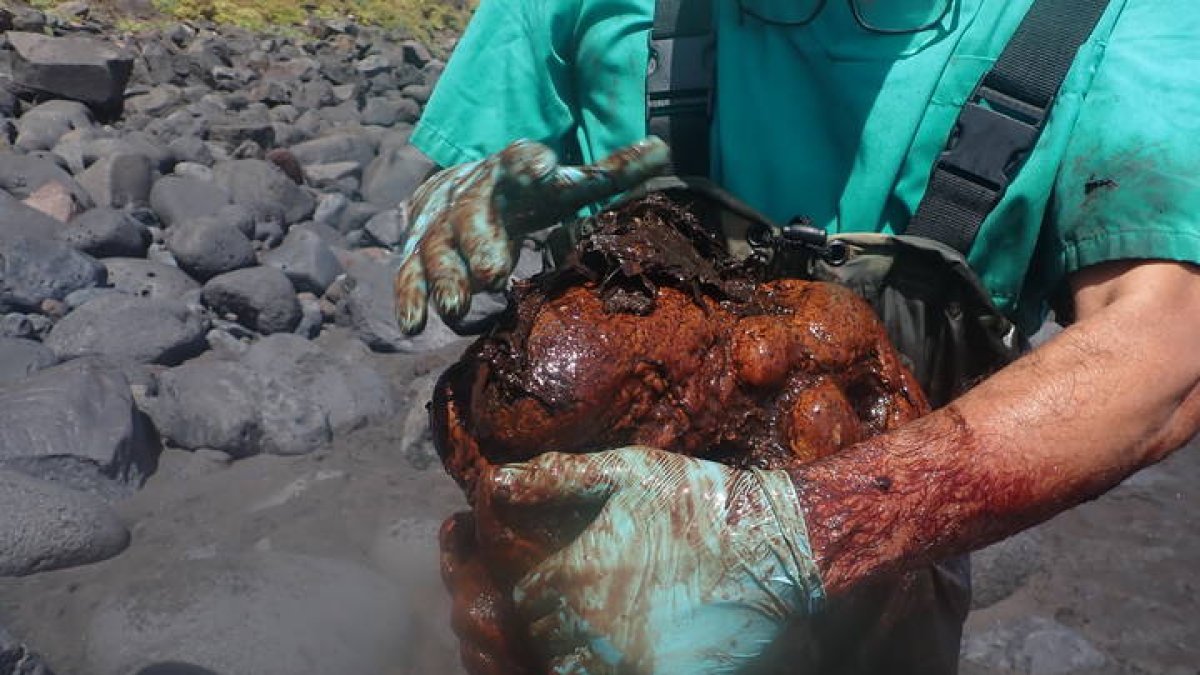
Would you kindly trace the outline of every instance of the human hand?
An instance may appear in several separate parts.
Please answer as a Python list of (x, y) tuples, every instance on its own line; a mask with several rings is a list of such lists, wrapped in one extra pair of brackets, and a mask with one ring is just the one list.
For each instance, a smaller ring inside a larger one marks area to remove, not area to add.
[(536, 510), (541, 528), (559, 512), (567, 524), (577, 519), (579, 511), (598, 510), (598, 514), (576, 539), (534, 567), (517, 585), (512, 596), (520, 613), (529, 621), (529, 633), (555, 675), (599, 675), (611, 672), (700, 675), (737, 672), (761, 654), (793, 617), (814, 613), (825, 597), (791, 479), (782, 471), (740, 470), (676, 454), (638, 446), (590, 455), (544, 454), (526, 463), (490, 468), (482, 476), (475, 496), (477, 514)]
[(407, 334), (416, 334), (424, 328), (429, 298), (442, 316), (452, 321), (463, 317), (469, 309), (472, 290), (496, 289), (504, 284), (514, 264), (509, 238), (546, 228), (588, 206), (634, 187), (666, 168), (670, 156), (666, 144), (653, 136), (623, 149), (593, 165), (575, 167), (559, 166), (557, 157), (547, 146), (529, 141), (516, 141), (494, 156), (440, 171), (420, 186), (407, 205), (413, 227), (401, 254), (402, 263), (395, 278), (395, 309), (400, 329)]

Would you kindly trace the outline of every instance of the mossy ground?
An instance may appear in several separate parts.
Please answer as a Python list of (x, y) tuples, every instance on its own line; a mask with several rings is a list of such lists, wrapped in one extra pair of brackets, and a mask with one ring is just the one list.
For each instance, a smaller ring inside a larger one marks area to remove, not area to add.
[[(360, 23), (407, 30), (416, 38), (428, 43), (438, 34), (461, 31), (479, 0), (151, 0), (159, 19), (197, 20), (202, 19), (225, 25), (232, 25), (258, 31), (287, 31), (302, 26), (312, 16), (324, 18), (351, 17)], [(135, 27), (154, 23), (154, 18), (122, 16), (119, 12), (112, 12), (113, 3), (103, 0), (95, 0), (89, 4), (106, 14), (119, 26)], [(51, 10), (63, 0), (30, 0), (30, 4), (41, 9)]]

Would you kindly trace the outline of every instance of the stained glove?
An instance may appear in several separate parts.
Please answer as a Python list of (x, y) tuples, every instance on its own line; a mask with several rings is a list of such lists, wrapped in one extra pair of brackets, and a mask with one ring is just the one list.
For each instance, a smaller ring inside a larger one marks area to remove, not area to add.
[(485, 473), (476, 494), (477, 506), (497, 512), (537, 508), (543, 526), (557, 514), (598, 508), (598, 515), (571, 544), (550, 556), (519, 581), (513, 595), (519, 611), (530, 623), (530, 636), (557, 675), (646, 674), (710, 675), (739, 672), (761, 654), (791, 619), (816, 612), (825, 597), (808, 540), (806, 527), (790, 477), (782, 471), (739, 470), (677, 454), (637, 446), (590, 455), (544, 454), (527, 463), (494, 468)]
[(468, 312), (472, 290), (496, 290), (503, 286), (514, 264), (509, 238), (546, 228), (588, 206), (633, 188), (665, 168), (670, 158), (665, 142), (652, 137), (619, 151), (592, 166), (560, 167), (556, 155), (546, 146), (528, 141), (517, 141), (496, 154), (482, 160), (449, 168), (437, 173), (420, 186), (407, 205), (413, 229), (401, 253), (402, 262), (395, 279), (396, 313), (400, 329), (409, 335), (423, 330), (429, 298), (442, 316), (453, 322)]

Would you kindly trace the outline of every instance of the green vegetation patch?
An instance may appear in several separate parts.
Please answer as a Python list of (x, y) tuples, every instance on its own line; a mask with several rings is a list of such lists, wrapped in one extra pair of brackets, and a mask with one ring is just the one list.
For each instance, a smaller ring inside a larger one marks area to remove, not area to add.
[(351, 17), (361, 23), (408, 30), (415, 38), (427, 43), (438, 33), (460, 32), (466, 24), (477, 0), (313, 0), (309, 2), (293, 0), (152, 0), (158, 11), (173, 18), (184, 20), (206, 19), (219, 24), (234, 25), (253, 30), (266, 30), (302, 25), (310, 15), (326, 18)]

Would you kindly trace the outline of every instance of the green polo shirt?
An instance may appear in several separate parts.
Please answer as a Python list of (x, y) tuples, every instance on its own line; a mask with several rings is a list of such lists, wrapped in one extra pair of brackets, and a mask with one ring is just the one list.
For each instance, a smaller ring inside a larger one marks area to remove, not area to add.
[[(885, 36), (862, 31), (845, 2), (831, 1), (811, 25), (789, 28), (765, 25), (740, 13), (735, 0), (717, 0), (718, 81), (714, 131), (713, 177), (739, 197), (779, 221), (805, 214), (831, 232), (903, 232), (924, 192), (931, 170), (965, 99), (1002, 50), (1033, 0), (957, 0), (940, 26), (916, 35)], [(1085, 266), (1117, 259), (1143, 258), (1200, 261), (1200, 3), (1157, 0), (1115, 0), (1077, 59), (1035, 151), (981, 231), (969, 259), (999, 306), (1027, 331), (1039, 325), (1049, 298), (1063, 289), (1066, 275)], [(484, 0), (453, 55), (412, 141), (443, 167), (481, 158), (519, 137), (541, 140), (562, 153), (592, 161), (644, 136), (644, 85), (654, 0)]]

